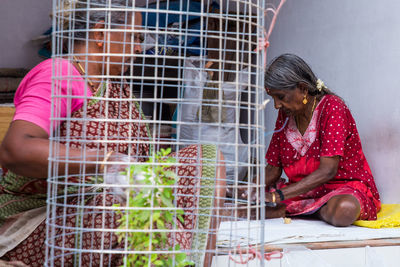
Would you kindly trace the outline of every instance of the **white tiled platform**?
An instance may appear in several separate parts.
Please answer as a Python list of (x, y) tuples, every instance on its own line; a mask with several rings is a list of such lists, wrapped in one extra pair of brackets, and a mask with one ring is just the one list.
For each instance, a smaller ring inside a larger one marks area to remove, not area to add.
[[(283, 250), (283, 258), (264, 261), (264, 266), (278, 267), (351, 267), (363, 266), (372, 267), (400, 267), (400, 229), (371, 229), (353, 226), (343, 228), (331, 226), (321, 221), (313, 220), (293, 219), (291, 224), (284, 224), (282, 219), (266, 220), (263, 225), (258, 221), (246, 221), (233, 223), (223, 222), (220, 227), (217, 244), (220, 249), (227, 251), (239, 245), (243, 248), (249, 245), (259, 245), (261, 229), (264, 228), (265, 251)], [(253, 260), (246, 264), (237, 264), (230, 260), (226, 254), (213, 258), (213, 267), (232, 266), (261, 266), (260, 260)]]
[[(400, 246), (385, 246), (383, 247), (370, 247), (348, 248), (329, 249), (305, 251), (290, 251), (286, 254), (284, 253), (282, 259), (275, 259), (268, 261), (264, 260), (264, 266), (269, 267), (365, 267), (400, 267)], [(218, 256), (213, 259), (212, 267), (239, 267), (243, 266), (254, 267), (262, 266), (260, 260), (253, 260), (248, 262), (248, 264), (237, 264), (230, 260), (228, 256)]]

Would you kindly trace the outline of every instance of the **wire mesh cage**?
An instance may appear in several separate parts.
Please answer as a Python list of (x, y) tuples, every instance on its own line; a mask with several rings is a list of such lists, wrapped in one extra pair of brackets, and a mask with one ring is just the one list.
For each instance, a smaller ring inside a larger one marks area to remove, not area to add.
[[(237, 244), (248, 248), (256, 230), (257, 242), (262, 251), (264, 210), (263, 191), (265, 165), (263, 68), (265, 60), (258, 48), (264, 36), (264, 1), (171, 1), (97, 0), (53, 0), (53, 40), (52, 129), (49, 162), (46, 266), (210, 266), (221, 255), (228, 255), (230, 249), (236, 250)], [(250, 200), (250, 193), (243, 197), (243, 192), (258, 191), (256, 201)]]

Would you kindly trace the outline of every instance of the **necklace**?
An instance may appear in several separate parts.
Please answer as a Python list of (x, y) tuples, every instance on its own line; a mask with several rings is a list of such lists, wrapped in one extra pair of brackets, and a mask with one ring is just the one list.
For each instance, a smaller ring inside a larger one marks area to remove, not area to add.
[[(77, 56), (73, 56), (74, 61), (76, 62), (79, 68), (82, 75), (86, 75), (86, 73), (84, 69), (77, 58), (75, 57)], [(94, 89), (94, 85), (92, 81), (87, 77), (86, 76), (87, 80), (87, 81), (92, 89)]]
[(313, 113), (315, 108), (316, 102), (316, 95), (314, 98), (313, 105), (311, 111), (311, 116)]
[[(314, 97), (313, 105), (311, 111), (311, 119), (316, 105), (316, 97)], [(297, 128), (299, 129), (299, 121), (298, 116), (295, 116), (295, 120)]]

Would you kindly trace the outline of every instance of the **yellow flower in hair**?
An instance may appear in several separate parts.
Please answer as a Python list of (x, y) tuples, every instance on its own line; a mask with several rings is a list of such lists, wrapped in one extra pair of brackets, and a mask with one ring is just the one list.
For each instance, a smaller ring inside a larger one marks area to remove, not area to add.
[(321, 79), (318, 79), (316, 83), (316, 88), (317, 88), (320, 93), (325, 86), (324, 83)]

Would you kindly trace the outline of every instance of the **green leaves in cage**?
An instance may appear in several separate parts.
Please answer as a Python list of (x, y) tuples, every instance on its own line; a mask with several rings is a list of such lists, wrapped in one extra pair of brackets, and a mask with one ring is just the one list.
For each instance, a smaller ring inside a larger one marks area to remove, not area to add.
[[(183, 209), (175, 208), (174, 201), (173, 187), (176, 183), (179, 177), (173, 171), (169, 169), (177, 161), (173, 158), (168, 156), (172, 150), (168, 149), (161, 149), (144, 164), (138, 164), (128, 167), (125, 174), (129, 174), (130, 180), (130, 184), (135, 184), (139, 183), (144, 186), (136, 190), (130, 189), (128, 193), (128, 208), (122, 211), (116, 211), (121, 217), (119, 220), (120, 224), (119, 229), (128, 230), (127, 232), (118, 232), (118, 241), (127, 243), (127, 251), (141, 251), (134, 254), (127, 254), (124, 258), (124, 266), (148, 266), (149, 264), (155, 266), (176, 266), (181, 267), (193, 265), (193, 262), (188, 261), (186, 254), (180, 251), (180, 246), (178, 245), (171, 247), (168, 242), (168, 229), (176, 229), (176, 219), (183, 223)], [(115, 207), (121, 207), (118, 203)], [(167, 253), (156, 253), (162, 251)]]

